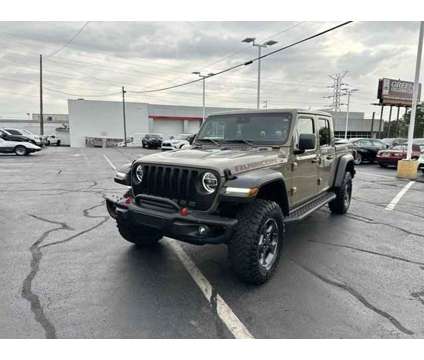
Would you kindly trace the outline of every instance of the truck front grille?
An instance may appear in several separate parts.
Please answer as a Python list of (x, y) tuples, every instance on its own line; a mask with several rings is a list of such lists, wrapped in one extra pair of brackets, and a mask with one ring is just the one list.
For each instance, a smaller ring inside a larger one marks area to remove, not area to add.
[(181, 206), (199, 210), (206, 210), (210, 208), (215, 197), (216, 193), (210, 195), (204, 193), (200, 193), (197, 188), (197, 183), (201, 175), (205, 170), (190, 168), (185, 168), (170, 166), (166, 166), (147, 164), (143, 166), (143, 181), (138, 184), (132, 180), (134, 195), (144, 194), (162, 197), (170, 199), (174, 201)]

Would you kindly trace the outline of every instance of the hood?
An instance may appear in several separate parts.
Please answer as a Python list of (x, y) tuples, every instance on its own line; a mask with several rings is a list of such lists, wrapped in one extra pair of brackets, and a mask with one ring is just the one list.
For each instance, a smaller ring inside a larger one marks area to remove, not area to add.
[(236, 174), (268, 166), (279, 165), (288, 162), (288, 149), (283, 148), (279, 149), (263, 148), (242, 149), (232, 148), (223, 150), (219, 149), (194, 149), (180, 150), (168, 152), (157, 153), (143, 157), (140, 162), (145, 163), (182, 166), (213, 169), (217, 171), (222, 175), (225, 169), (229, 169), (234, 174)]

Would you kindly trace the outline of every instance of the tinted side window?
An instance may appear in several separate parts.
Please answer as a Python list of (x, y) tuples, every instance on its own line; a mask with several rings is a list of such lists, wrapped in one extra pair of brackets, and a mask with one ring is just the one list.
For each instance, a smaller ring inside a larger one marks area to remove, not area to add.
[(321, 146), (326, 145), (330, 145), (331, 139), (330, 126), (329, 121), (330, 120), (321, 118), (318, 120), (319, 134), (319, 138), (320, 144)]
[(18, 131), (11, 129), (7, 129), (8, 132), (13, 135), (20, 135), (22, 134)]

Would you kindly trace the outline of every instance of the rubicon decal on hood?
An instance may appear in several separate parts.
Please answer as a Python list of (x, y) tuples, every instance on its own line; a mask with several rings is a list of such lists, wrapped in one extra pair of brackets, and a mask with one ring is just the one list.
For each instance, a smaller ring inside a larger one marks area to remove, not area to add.
[(277, 165), (287, 163), (288, 159), (286, 158), (281, 158), (279, 159), (270, 159), (254, 162), (247, 164), (238, 165), (233, 168), (233, 174), (238, 174), (243, 172), (260, 168), (268, 166)]

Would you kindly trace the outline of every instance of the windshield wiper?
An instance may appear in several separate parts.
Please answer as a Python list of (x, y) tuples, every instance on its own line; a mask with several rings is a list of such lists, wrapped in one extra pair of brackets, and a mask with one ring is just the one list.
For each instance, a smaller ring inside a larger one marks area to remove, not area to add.
[(226, 143), (242, 143), (247, 144), (253, 146), (258, 146), (251, 141), (252, 140), (242, 139), (229, 139), (224, 141)]

